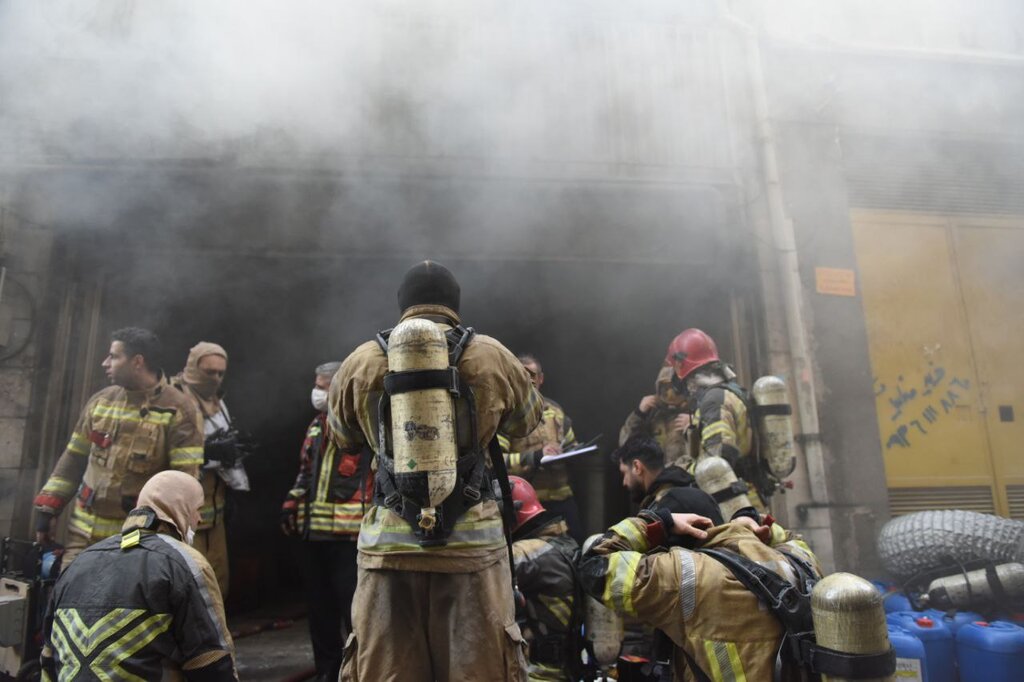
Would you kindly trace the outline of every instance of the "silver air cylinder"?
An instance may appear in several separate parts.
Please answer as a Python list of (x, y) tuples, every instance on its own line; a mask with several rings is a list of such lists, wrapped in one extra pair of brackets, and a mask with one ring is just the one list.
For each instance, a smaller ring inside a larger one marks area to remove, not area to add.
[[(820, 580), (813, 589), (811, 599), (814, 630), (818, 646), (840, 652), (852, 654), (879, 654), (889, 651), (890, 647), (882, 597), (872, 584), (863, 578), (847, 573), (834, 573)], [(845, 682), (847, 678), (822, 676), (823, 682)], [(894, 681), (894, 675), (871, 679), (880, 682)]]
[(705, 457), (697, 463), (694, 474), (699, 488), (712, 496), (716, 497), (724, 520), (728, 521), (736, 511), (752, 505), (746, 494), (740, 493), (724, 500), (718, 499), (718, 494), (731, 488), (738, 480), (728, 461), (720, 457)]
[(758, 408), (758, 421), (757, 426), (760, 436), (761, 457), (767, 464), (769, 469), (774, 476), (780, 479), (790, 475), (795, 468), (794, 441), (792, 421), (791, 416), (792, 410), (788, 400), (786, 384), (782, 378), (775, 376), (763, 376), (755, 382), (751, 391)]
[[(944, 610), (955, 609), (967, 610), (988, 605), (998, 605), (1003, 597), (991, 583), (986, 568), (933, 580), (928, 589), (928, 603), (930, 607)], [(994, 567), (995, 578), (1008, 599), (1019, 599), (1024, 597), (1024, 565), (1017, 563), (1006, 563)]]
[[(431, 530), (437, 523), (437, 506), (452, 493), (457, 479), (457, 465), (458, 452), (453, 400), (449, 391), (443, 388), (432, 388), (401, 393), (391, 396), (391, 434), (394, 457), (394, 470), (397, 488), (409, 497), (428, 503), (421, 509), (419, 525), (426, 530)], [(413, 318), (400, 323), (391, 333), (388, 345), (388, 367), (391, 372), (447, 369), (449, 365), (448, 346), (444, 334), (438, 325), (427, 320)]]
[[(624, 623), (620, 616), (597, 600), (589, 596), (585, 596), (585, 630), (587, 639), (592, 645), (598, 665), (603, 668), (614, 665), (618, 658), (624, 636)], [(583, 554), (602, 536), (596, 534), (589, 537), (583, 545)]]

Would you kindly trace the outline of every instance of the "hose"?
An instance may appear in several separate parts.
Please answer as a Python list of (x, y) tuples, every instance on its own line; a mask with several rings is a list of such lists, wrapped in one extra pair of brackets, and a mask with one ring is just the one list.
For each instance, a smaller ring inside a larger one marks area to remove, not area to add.
[(942, 510), (913, 513), (893, 519), (882, 528), (878, 540), (879, 556), (887, 571), (897, 580), (904, 581), (921, 573), (981, 560), (997, 563), (1024, 561), (1024, 522), (982, 513), (960, 510)]

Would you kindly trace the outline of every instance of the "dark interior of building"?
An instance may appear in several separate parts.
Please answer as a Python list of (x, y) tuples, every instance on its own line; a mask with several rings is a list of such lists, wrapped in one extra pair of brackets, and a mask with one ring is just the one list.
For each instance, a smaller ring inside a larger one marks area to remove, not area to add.
[[(531, 352), (542, 360), (547, 380), (543, 391), (564, 405), (582, 441), (602, 433), (600, 453), (574, 463), (577, 496), (589, 532), (596, 532), (629, 509), (618, 475), (608, 458), (625, 417), (652, 388), (667, 342), (684, 326), (701, 326), (719, 339), (723, 357), (731, 357), (736, 308), (729, 300), (746, 298), (755, 276), (748, 250), (724, 243), (723, 222), (730, 219), (714, 191), (682, 186), (621, 185), (601, 188), (533, 182), (390, 181), (356, 187), (340, 182), (281, 183), (274, 179), (220, 182), (181, 176), (168, 185), (174, 192), (149, 192), (134, 211), (118, 215), (104, 228), (69, 226), (64, 233), (65, 268), (58, 268), (66, 282), (99, 282), (102, 293), (90, 392), (103, 384), (100, 362), (111, 330), (128, 324), (153, 328), (164, 340), (168, 372), (180, 371), (190, 346), (201, 339), (221, 343), (230, 354), (226, 401), (239, 427), (252, 432), (262, 447), (247, 462), (253, 491), (237, 495), (228, 527), (232, 572), (229, 606), (236, 612), (260, 606), (272, 594), (295, 587), (298, 543), (278, 531), (278, 509), (296, 474), (302, 434), (314, 414), (308, 400), (316, 364), (342, 358), (357, 345), (397, 322), (396, 289), (404, 270), (423, 257), (433, 257), (451, 268), (461, 282), (463, 322), (499, 339), (514, 352)], [(141, 222), (157, 223), (162, 229), (137, 229)]]

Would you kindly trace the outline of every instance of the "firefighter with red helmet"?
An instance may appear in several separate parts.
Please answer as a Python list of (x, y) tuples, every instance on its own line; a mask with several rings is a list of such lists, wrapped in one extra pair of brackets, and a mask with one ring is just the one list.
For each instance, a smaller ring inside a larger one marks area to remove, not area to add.
[[(668, 348), (665, 361), (674, 370), (673, 387), (687, 400), (692, 412), (691, 452), (696, 466), (707, 457), (719, 457), (725, 460), (741, 478), (745, 475), (752, 476), (756, 471), (755, 453), (756, 441), (756, 425), (752, 423), (751, 400), (746, 390), (736, 384), (736, 375), (729, 366), (721, 361), (714, 340), (700, 329), (692, 328), (683, 331), (673, 339)], [(752, 504), (763, 512), (764, 506), (756, 491), (741, 480), (739, 484), (720, 490), (707, 490), (721, 505), (726, 506), (734, 498), (746, 494)], [(727, 518), (732, 515), (722, 513)]]
[(576, 598), (577, 588), (574, 560), (579, 548), (576, 542), (569, 534), (565, 520), (542, 506), (532, 485), (520, 476), (509, 476), (516, 513), (512, 548), (515, 573), (521, 597), (517, 610), (520, 622), (525, 622), (523, 633), (529, 645), (529, 680), (560, 681), (580, 679), (574, 667), (579, 665), (581, 606)]

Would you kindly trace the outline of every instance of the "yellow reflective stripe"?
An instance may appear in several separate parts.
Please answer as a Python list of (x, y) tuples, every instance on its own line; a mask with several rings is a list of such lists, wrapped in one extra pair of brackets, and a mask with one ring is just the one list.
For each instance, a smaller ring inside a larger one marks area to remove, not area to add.
[(81, 667), (79, 656), (68, 640), (60, 621), (59, 612), (51, 630), (50, 639), (53, 643), (54, 657), (60, 661), (61, 669), (58, 674), (65, 674), (65, 679), (72, 680), (76, 679)]
[[(403, 521), (397, 524), (388, 524), (385, 520), (388, 516), (388, 509), (374, 506), (369, 510), (361, 525), (358, 543), (359, 549), (378, 553), (397, 552), (409, 552), (422, 553), (436, 550), (434, 548), (425, 548), (420, 545), (408, 524)], [(501, 516), (470, 521), (464, 518), (457, 522), (445, 546), (435, 548), (442, 550), (468, 548), (491, 549), (505, 546), (505, 539)]]
[(541, 594), (543, 595), (538, 595), (538, 599), (561, 624), (568, 626), (571, 615), (571, 602), (561, 598)]
[(181, 468), (198, 465), (202, 465), (204, 461), (204, 448), (200, 446), (172, 448), (168, 453), (171, 467), (176, 468)]
[[(140, 623), (123, 635), (101, 652), (90, 665), (90, 670), (98, 676), (101, 680), (112, 679), (146, 682), (143, 678), (133, 675), (122, 668), (121, 664), (146, 646), (161, 634), (170, 628), (172, 621), (171, 614), (154, 614)], [(116, 677), (109, 675), (110, 671), (116, 673)]]
[(608, 566), (605, 587), (602, 597), (602, 601), (613, 610), (630, 615), (637, 615), (634, 609), (632, 593), (638, 567), (642, 554), (635, 552), (622, 551), (611, 554), (608, 558)]
[(140, 544), (141, 538), (141, 531), (137, 529), (123, 536), (121, 540), (120, 547), (123, 550), (127, 550)]
[(70, 497), (74, 493), (77, 488), (77, 484), (68, 479), (53, 475), (46, 481), (42, 492), (52, 494), (64, 498)]
[(568, 443), (573, 443), (577, 440), (573, 429), (570, 425), (570, 427), (565, 433), (563, 438), (563, 442)]
[(328, 497), (330, 480), (334, 465), (335, 456), (337, 452), (336, 446), (331, 442), (328, 446), (322, 459), (316, 495), (316, 501), (326, 501)]
[(80, 455), (88, 455), (90, 448), (90, 443), (85, 436), (77, 432), (73, 432), (66, 447), (67, 451)]
[(109, 518), (97, 516), (80, 505), (75, 503), (72, 508), (69, 523), (69, 530), (78, 534), (94, 540), (104, 539), (120, 533), (124, 518)]
[(645, 552), (650, 548), (646, 536), (646, 532), (640, 528), (636, 520), (628, 518), (612, 526), (610, 530), (623, 538), (633, 550), (640, 552)]
[(137, 423), (144, 422), (165, 426), (170, 424), (174, 414), (164, 411), (148, 410), (144, 418), (140, 413), (140, 407), (124, 408), (113, 405), (97, 404), (92, 411), (93, 418), (108, 418), (116, 420)]
[(736, 645), (732, 642), (723, 642), (707, 640), (704, 643), (705, 651), (710, 662), (711, 666), (712, 679), (716, 682), (746, 682), (745, 672), (742, 665)]
[(707, 440), (717, 435), (727, 435), (732, 436), (735, 440), (735, 433), (728, 423), (724, 421), (718, 421), (702, 429), (702, 442)]
[(511, 450), (510, 440), (509, 438), (501, 434), (497, 434), (497, 438), (499, 445), (504, 452), (509, 452), (510, 448)]

